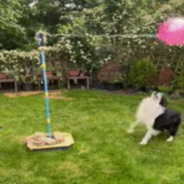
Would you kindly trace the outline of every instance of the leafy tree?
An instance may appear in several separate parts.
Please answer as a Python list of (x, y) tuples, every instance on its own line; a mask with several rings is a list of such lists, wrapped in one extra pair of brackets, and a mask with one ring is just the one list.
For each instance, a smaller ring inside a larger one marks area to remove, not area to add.
[(22, 26), (18, 24), (18, 20), (21, 16), (20, 5), (19, 1), (17, 0), (8, 1), (0, 0), (0, 5), (1, 9), (0, 14), (0, 49), (8, 49), (6, 50), (14, 49), (18, 47), (22, 47), (26, 42), (25, 37), (25, 30)]

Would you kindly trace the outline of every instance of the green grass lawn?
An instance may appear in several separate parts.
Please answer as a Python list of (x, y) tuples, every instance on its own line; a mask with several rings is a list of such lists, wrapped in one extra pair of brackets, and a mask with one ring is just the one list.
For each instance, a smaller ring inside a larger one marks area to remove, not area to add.
[[(21, 97), (13, 99), (0, 95), (0, 123), (3, 127), (1, 132), (2, 136), (0, 139), (0, 184), (184, 184), (184, 141), (183, 130), (181, 129), (177, 137), (173, 143), (166, 143), (166, 135), (161, 135), (152, 139), (147, 146), (142, 146), (138, 145), (142, 138), (145, 131), (145, 127), (137, 127), (134, 134), (128, 134), (126, 131), (131, 123), (134, 119), (136, 108), (143, 96), (128, 96), (108, 94), (95, 91), (68, 91), (62, 95), (74, 99), (70, 101), (62, 100), (51, 100), (51, 123), (53, 131), (69, 132), (73, 135), (76, 145), (67, 151), (41, 152), (37, 153), (27, 151), (24, 142), (24, 138), (37, 132), (45, 132), (46, 128), (44, 118), (44, 102), (43, 95), (39, 95), (27, 97)], [(184, 101), (171, 101), (169, 106), (182, 112), (184, 108)]]

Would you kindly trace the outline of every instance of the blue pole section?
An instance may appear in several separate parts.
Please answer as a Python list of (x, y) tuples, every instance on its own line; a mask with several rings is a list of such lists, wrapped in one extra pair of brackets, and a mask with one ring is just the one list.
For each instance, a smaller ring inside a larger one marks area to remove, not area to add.
[[(50, 121), (50, 111), (49, 100), (49, 96), (47, 82), (46, 68), (45, 55), (43, 49), (40, 54), (40, 59), (42, 71), (42, 77), (44, 84), (45, 101), (45, 112), (46, 120), (47, 124), (46, 125), (47, 131), (47, 135), (50, 139), (52, 136)], [(38, 32), (36, 35), (37, 37), (39, 46), (43, 46), (43, 36), (42, 34)]]
[(47, 83), (46, 68), (45, 58), (44, 51), (41, 51), (41, 62), (42, 72), (42, 76), (44, 84), (45, 100), (45, 113), (47, 125), (46, 124), (47, 129), (47, 133), (49, 138), (51, 138), (52, 134), (51, 132), (50, 117), (50, 111), (49, 100), (49, 96)]

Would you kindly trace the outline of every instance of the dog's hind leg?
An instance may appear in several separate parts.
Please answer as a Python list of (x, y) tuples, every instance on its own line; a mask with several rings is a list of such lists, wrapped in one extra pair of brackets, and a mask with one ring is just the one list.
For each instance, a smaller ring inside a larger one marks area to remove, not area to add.
[(138, 123), (137, 122), (133, 122), (135, 123), (132, 123), (130, 127), (127, 131), (129, 133), (133, 133), (135, 128), (136, 127)]
[(169, 142), (172, 142), (174, 140), (174, 136), (175, 136), (178, 130), (178, 126), (174, 125), (176, 126), (171, 126), (169, 130), (170, 135), (168, 139), (165, 141)]
[(146, 134), (142, 140), (139, 144), (142, 145), (146, 145), (153, 135), (154, 136), (155, 136), (159, 134), (161, 132), (156, 130), (155, 130), (151, 128), (152, 129), (149, 129), (146, 133)]
[(169, 127), (169, 130), (170, 136), (167, 140), (167, 142), (171, 142), (175, 139), (174, 138), (178, 131), (179, 126), (181, 123), (181, 119), (180, 115), (177, 117), (175, 117), (173, 122), (172, 126)]

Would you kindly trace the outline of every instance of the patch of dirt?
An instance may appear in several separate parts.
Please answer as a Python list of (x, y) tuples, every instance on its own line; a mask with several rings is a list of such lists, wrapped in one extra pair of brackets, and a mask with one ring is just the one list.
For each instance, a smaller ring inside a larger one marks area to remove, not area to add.
[(52, 96), (56, 95), (56, 96), (61, 94), (65, 92), (64, 90), (51, 90), (50, 92), (49, 90), (49, 95), (54, 95)]
[[(4, 93), (5, 96), (10, 98), (23, 97), (34, 95), (40, 94), (44, 94), (44, 92), (42, 91), (33, 91), (29, 92), (24, 92), (10, 93)], [(56, 96), (61, 94), (62, 93), (64, 92), (61, 90), (55, 90), (53, 91), (49, 91), (49, 96)]]
[(64, 93), (64, 91), (50, 91), (49, 94), (49, 98), (52, 99), (57, 99), (55, 100), (59, 99), (61, 100), (70, 101), (74, 99), (72, 98), (61, 96), (62, 93)]
[[(9, 98), (25, 97), (28, 96), (40, 94), (43, 94), (43, 98), (44, 96), (44, 92), (42, 91), (36, 91), (32, 92), (26, 92), (10, 93), (4, 93), (5, 96)], [(63, 93), (65, 92), (62, 90), (52, 90), (54, 91), (49, 91), (49, 97), (50, 99), (54, 99), (58, 100), (58, 99), (66, 101), (70, 101), (74, 99), (72, 98), (61, 96), (62, 92)]]
[(49, 95), (49, 98), (52, 99), (61, 99), (59, 100), (70, 101), (74, 99), (72, 98), (61, 96), (55, 96)]
[(34, 92), (25, 92), (11, 93), (4, 93), (5, 96), (10, 98), (23, 97), (27, 96), (40, 94), (44, 92), (38, 91)]

